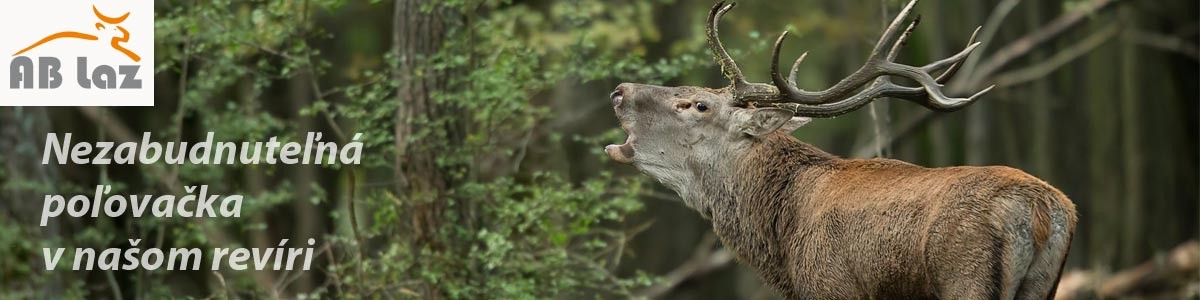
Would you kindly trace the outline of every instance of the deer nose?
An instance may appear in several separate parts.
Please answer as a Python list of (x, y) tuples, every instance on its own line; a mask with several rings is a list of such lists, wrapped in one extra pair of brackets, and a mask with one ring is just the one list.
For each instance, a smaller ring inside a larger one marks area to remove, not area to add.
[(614, 108), (619, 108), (624, 101), (625, 97), (628, 93), (629, 85), (627, 82), (622, 84), (618, 85), (616, 89), (610, 94), (610, 99), (612, 103)]

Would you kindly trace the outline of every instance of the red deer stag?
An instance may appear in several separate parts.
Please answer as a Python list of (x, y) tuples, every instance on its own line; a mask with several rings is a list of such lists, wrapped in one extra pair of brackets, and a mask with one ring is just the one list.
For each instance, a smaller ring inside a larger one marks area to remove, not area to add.
[[(940, 89), (978, 43), (973, 43), (951, 57), (919, 67), (892, 62), (916, 22), (900, 29), (917, 1), (912, 1), (895, 17), (862, 67), (827, 90), (816, 92), (799, 89), (795, 83), (796, 65), (786, 80), (778, 70), (779, 51), (787, 31), (776, 40), (771, 65), (772, 84), (747, 82), (718, 38), (718, 22), (735, 4), (717, 3), (710, 12), (706, 26), (707, 41), (730, 86), (719, 89), (696, 87), (667, 87), (624, 83), (610, 95), (617, 119), (629, 136), (623, 145), (609, 145), (604, 149), (614, 161), (630, 164), (678, 193), (686, 204), (712, 222), (715, 233), (740, 262), (755, 268), (763, 280), (789, 299), (1051, 299), (1076, 225), (1075, 206), (1063, 193), (1035, 177), (1010, 167), (964, 167), (926, 168), (891, 159), (842, 159), (795, 139), (789, 133), (816, 117), (832, 117), (850, 112), (880, 97), (904, 99), (938, 111), (954, 111), (976, 100), (985, 90), (966, 98), (948, 97)], [(920, 85), (912, 87), (891, 82), (889, 76), (908, 78)]]

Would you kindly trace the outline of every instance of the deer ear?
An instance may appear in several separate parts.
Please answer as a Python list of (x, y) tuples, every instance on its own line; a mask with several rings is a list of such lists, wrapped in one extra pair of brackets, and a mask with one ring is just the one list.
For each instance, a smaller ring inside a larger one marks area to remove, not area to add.
[(785, 132), (790, 134), (799, 128), (809, 123), (812, 119), (808, 117), (794, 116), (789, 119), (780, 129)]
[[(758, 136), (770, 133), (780, 129), (786, 124), (790, 123), (794, 116), (793, 112), (778, 108), (757, 108), (753, 109), (744, 110), (735, 115), (735, 130), (753, 136)], [(804, 122), (794, 128), (784, 129), (790, 131), (808, 122)]]

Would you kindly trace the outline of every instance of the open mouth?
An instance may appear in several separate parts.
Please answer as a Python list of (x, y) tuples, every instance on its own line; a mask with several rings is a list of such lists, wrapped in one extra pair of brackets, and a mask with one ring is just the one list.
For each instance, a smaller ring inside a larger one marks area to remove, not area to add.
[(613, 144), (605, 147), (605, 152), (614, 160), (621, 163), (629, 164), (633, 163), (634, 151), (632, 144), (636, 136), (630, 133), (625, 143), (620, 145)]

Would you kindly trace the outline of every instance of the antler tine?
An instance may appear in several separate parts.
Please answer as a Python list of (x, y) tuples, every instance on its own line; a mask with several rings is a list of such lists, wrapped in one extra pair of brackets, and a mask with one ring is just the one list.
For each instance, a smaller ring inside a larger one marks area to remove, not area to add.
[(815, 93), (802, 90), (796, 87), (795, 76), (799, 65), (806, 56), (807, 52), (797, 59), (793, 66), (789, 75), (789, 80), (785, 80), (779, 70), (778, 64), (781, 51), (782, 45), (789, 32), (784, 30), (776, 41), (772, 52), (771, 69), (772, 82), (781, 94), (781, 98), (787, 102), (807, 104), (819, 104), (823, 100), (822, 93)]
[[(977, 27), (971, 36), (967, 43), (968, 47), (953, 56), (931, 63), (920, 68), (925, 72), (931, 74), (945, 68), (945, 72), (937, 77), (936, 82), (940, 84), (944, 84), (951, 79), (961, 66), (964, 60), (977, 46), (976, 38), (982, 27)], [(893, 46), (887, 58), (887, 61), (895, 61), (899, 54), (901, 48), (906, 45), (907, 40), (920, 21), (920, 15), (917, 15), (904, 32), (901, 37)], [(946, 68), (947, 64), (950, 68)]]
[(711, 9), (706, 25), (706, 33), (707, 41), (716, 61), (720, 66), (723, 73), (731, 82), (732, 85), (736, 87), (740, 82), (745, 82), (744, 77), (741, 71), (729, 54), (719, 39), (718, 28), (719, 21), (723, 16), (726, 13), (736, 5), (736, 3), (731, 3), (726, 5), (725, 1), (719, 1)]
[(882, 97), (888, 94), (923, 94), (922, 88), (918, 87), (909, 87), (896, 85), (888, 81), (877, 84), (874, 84), (860, 92), (842, 101), (818, 104), (805, 104), (785, 102), (775, 103), (767, 103), (763, 106), (768, 106), (781, 108), (793, 111), (796, 115), (810, 117), (833, 117), (853, 111), (869, 103), (876, 98)]
[[(710, 12), (706, 28), (708, 43), (725, 76), (731, 80), (730, 89), (734, 99), (741, 103), (788, 108), (800, 115), (821, 117), (834, 116), (848, 112), (881, 97), (894, 97), (912, 101), (935, 110), (955, 110), (972, 102), (992, 88), (987, 88), (967, 98), (956, 98), (945, 96), (941, 89), (942, 85), (956, 73), (962, 62), (980, 44), (974, 41), (979, 29), (973, 34), (968, 46), (957, 54), (921, 67), (910, 66), (893, 62), (921, 18), (917, 17), (907, 26), (903, 26), (918, 1), (911, 0), (898, 14), (885, 30), (864, 65), (850, 75), (824, 91), (810, 92), (797, 88), (795, 76), (799, 65), (808, 54), (801, 55), (794, 64), (787, 79), (783, 77), (778, 65), (783, 43), (789, 33), (785, 31), (777, 38), (772, 52), (771, 63), (772, 84), (752, 83), (746, 81), (744, 76), (719, 39), (718, 24), (723, 15), (734, 7), (734, 3), (717, 2)], [(920, 87), (911, 87), (894, 84), (888, 76), (905, 77), (917, 82)], [(931, 74), (943, 69), (947, 70), (935, 79)]]
[[(802, 90), (797, 87), (793, 76), (791, 81), (785, 81), (778, 70), (778, 57), (787, 34), (786, 30), (777, 40), (772, 54), (772, 81), (782, 96), (776, 101), (805, 104), (821, 104), (842, 100), (860, 87), (866, 85), (884, 74), (879, 65), (888, 60), (888, 47), (899, 42), (906, 31), (901, 31), (904, 21), (914, 8), (917, 1), (913, 0), (905, 6), (893, 21), (887, 28), (874, 48), (866, 64), (833, 86), (823, 91), (813, 92)], [(795, 70), (797, 63), (793, 68), (793, 75)]]
[[(975, 42), (975, 38), (978, 33), (978, 27), (973, 34), (967, 47), (955, 55), (919, 68), (893, 62), (898, 55), (899, 51), (919, 21), (919, 15), (894, 42), (884, 61), (880, 62), (878, 67), (884, 74), (906, 77), (919, 83), (923, 88), (921, 93), (914, 93), (910, 90), (904, 91), (885, 91), (882, 96), (887, 96), (901, 98), (919, 103), (931, 109), (944, 110), (955, 110), (972, 102), (984, 93), (990, 90), (989, 88), (967, 98), (954, 98), (944, 95), (941, 90), (942, 84), (950, 79), (957, 70), (960, 64), (981, 43)], [(878, 51), (890, 37), (902, 17), (912, 10), (917, 1), (913, 0), (905, 8), (890, 26), (876, 46)], [(948, 66), (951, 67), (935, 80), (930, 74)], [(873, 53), (871, 58), (877, 58), (880, 53)], [(891, 81), (885, 78), (877, 81), (877, 83), (884, 81)], [(919, 100), (923, 95), (928, 101)]]
[[(780, 101), (789, 103), (773, 103), (769, 105), (791, 109), (798, 115), (817, 117), (829, 117), (847, 113), (881, 97), (894, 97), (914, 102), (931, 109), (941, 111), (951, 111), (959, 109), (975, 101), (992, 88), (990, 87), (966, 98), (955, 98), (944, 95), (941, 88), (957, 71), (963, 60), (980, 45), (975, 41), (979, 28), (975, 31), (967, 46), (957, 54), (921, 67), (910, 66), (893, 62), (911, 35), (920, 18), (916, 17), (908, 26), (902, 27), (904, 20), (911, 12), (917, 1), (915, 0), (908, 3), (888, 27), (876, 45), (864, 66), (826, 91), (806, 94), (793, 86), (779, 87), (784, 96)], [(898, 85), (892, 82), (889, 76), (898, 76), (908, 78), (919, 83), (920, 87), (911, 87)], [(854, 95), (849, 95), (854, 88), (865, 85), (868, 81), (872, 83)], [(943, 69), (947, 70), (935, 79), (931, 74)], [(783, 80), (776, 79), (776, 85)], [(818, 100), (813, 100), (813, 93)]]
[(948, 106), (940, 105), (935, 102), (928, 101), (924, 98), (926, 94), (923, 88), (902, 86), (887, 81), (880, 84), (873, 85), (843, 101), (811, 105), (795, 103), (766, 103), (762, 106), (777, 107), (793, 111), (796, 115), (810, 117), (835, 117), (858, 109), (876, 99), (882, 97), (893, 97), (912, 101), (929, 109), (942, 112), (956, 111), (977, 100), (984, 94), (993, 89), (994, 85), (987, 88), (971, 96), (964, 102)]
[[(889, 59), (891, 53), (904, 43), (913, 29), (919, 21), (919, 16), (907, 26), (903, 27), (906, 30), (901, 31), (904, 21), (914, 8), (919, 0), (912, 0), (902, 9), (885, 30), (880, 39), (872, 50), (869, 60)], [(889, 50), (885, 54), (883, 50)], [(891, 46), (891, 48), (884, 48)]]
[[(788, 35), (789, 31), (785, 30), (780, 35), (775, 42), (772, 52), (771, 59), (771, 75), (773, 82), (778, 86), (780, 81), (783, 81), (783, 78), (779, 71), (778, 65), (782, 44)], [(796, 66), (794, 63), (793, 68), (794, 72)]]
[(923, 67), (915, 67), (896, 63), (889, 61), (884, 62), (880, 67), (885, 74), (905, 77), (913, 80), (920, 84), (932, 105), (936, 107), (948, 108), (956, 106), (966, 105), (974, 100), (978, 94), (974, 96), (966, 98), (955, 98), (944, 95), (941, 89), (942, 85), (938, 80), (933, 78), (930, 72), (963, 60), (975, 49), (980, 45), (977, 42), (970, 45), (952, 57), (932, 63)]
[[(891, 49), (884, 55), (880, 52), (874, 52), (867, 65), (875, 64), (880, 71), (872, 84), (856, 94), (838, 101), (813, 104), (793, 102), (787, 103), (772, 103), (768, 105), (792, 110), (798, 115), (814, 117), (832, 117), (852, 111), (880, 97), (894, 97), (914, 102), (933, 110), (942, 111), (952, 111), (962, 108), (978, 99), (993, 88), (988, 87), (967, 98), (952, 98), (942, 95), (940, 88), (942, 84), (951, 78), (965, 59), (980, 44), (974, 41), (979, 31), (978, 27), (963, 50), (951, 57), (920, 67), (902, 65), (893, 62), (920, 20), (918, 16), (899, 34), (893, 29), (898, 28), (894, 22), (880, 42), (890, 42)], [(893, 83), (887, 75), (895, 75), (909, 78), (921, 83), (920, 87), (901, 86)], [(945, 69), (944, 73), (935, 80), (930, 73)], [(879, 44), (875, 48), (883, 49)], [(880, 56), (884, 59), (876, 61)]]
[(779, 91), (771, 85), (747, 82), (742, 72), (723, 45), (719, 38), (719, 20), (737, 4), (730, 2), (727, 6), (724, 1), (720, 1), (711, 8), (706, 25), (706, 37), (710, 48), (723, 73), (731, 82), (730, 88), (735, 99), (741, 102), (760, 101), (772, 101), (779, 98)]
[(800, 56), (794, 63), (791, 69), (788, 80), (792, 85), (796, 85), (796, 78), (800, 64), (801, 64), (808, 54), (808, 52), (803, 52)]
[[(961, 57), (950, 66), (950, 67), (937, 78), (937, 82), (940, 84), (944, 84), (950, 80), (960, 68), (962, 65), (964, 60)], [(976, 28), (968, 41), (968, 45), (976, 44), (976, 38), (982, 28), (981, 26)], [(934, 71), (935, 68), (927, 68), (926, 71)], [(945, 59), (948, 60), (952, 60), (953, 57)]]
[[(991, 90), (995, 86), (990, 86), (967, 98), (963, 101), (948, 104), (930, 100), (929, 94), (922, 88), (916, 88), (904, 87), (899, 89), (895, 87), (902, 87), (891, 83), (889, 79), (886, 84), (894, 87), (884, 87), (892, 91), (886, 92), (887, 96), (907, 100), (921, 105), (930, 109), (944, 112), (957, 110), (973, 102), (983, 95)], [(955, 55), (939, 61), (931, 63), (920, 68), (926, 73), (932, 73), (949, 66), (935, 81), (939, 87), (953, 77), (961, 66), (966, 57), (981, 44), (975, 41), (981, 28), (977, 27), (968, 41), (968, 46)], [(902, 45), (895, 45), (889, 57), (889, 61), (893, 61)], [(910, 25), (909, 31), (917, 24)]]
[(901, 48), (907, 45), (907, 40), (911, 35), (916, 26), (920, 23), (921, 17), (920, 15), (917, 15), (909, 24), (897, 40), (897, 41), (893, 43), (892, 47), (888, 53), (886, 60), (889, 61), (894, 61), (898, 56)]
[[(877, 84), (886, 85), (880, 88), (883, 90), (881, 96), (889, 96), (907, 100), (924, 106), (931, 109), (941, 111), (951, 111), (956, 110), (972, 102), (993, 87), (989, 87), (967, 98), (962, 102), (948, 105), (934, 101), (929, 101), (929, 96), (924, 89), (898, 86), (891, 82), (887, 75), (877, 79)], [(981, 27), (977, 27), (968, 41), (968, 47), (951, 57), (920, 67), (926, 73), (932, 73), (949, 66), (935, 81), (939, 87), (950, 79), (957, 72), (963, 61), (979, 44), (975, 40)], [(888, 55), (887, 61), (892, 62), (898, 57), (900, 49), (903, 47), (920, 20), (919, 14), (911, 23), (893, 46)]]
[[(771, 103), (767, 105), (792, 110), (795, 114), (812, 117), (830, 117), (840, 115), (858, 109), (876, 98), (885, 96), (885, 94), (902, 94), (906, 96), (910, 94), (919, 97), (924, 95), (923, 89), (918, 87), (908, 87), (896, 85), (889, 80), (887, 76), (878, 76), (871, 85), (859, 93), (841, 101), (807, 104), (794, 102), (782, 103)], [(892, 43), (892, 46), (885, 57), (886, 61), (893, 61), (898, 55), (900, 50), (905, 44), (918, 23), (920, 19), (918, 15)], [(787, 32), (785, 31), (776, 42), (776, 53)], [(896, 24), (892, 24), (885, 36), (895, 33)], [(776, 72), (775, 65), (778, 59), (776, 54), (773, 58), (773, 76)], [(881, 52), (873, 51), (872, 60)], [(792, 78), (793, 85), (796, 66), (794, 64)], [(804, 53), (798, 61), (796, 65), (808, 54)], [(877, 49), (882, 47), (876, 45)]]
[[(981, 27), (977, 27), (968, 41), (968, 47), (953, 56), (947, 58), (927, 65), (920, 68), (926, 73), (932, 73), (949, 66), (939, 77), (935, 80), (939, 86), (950, 80), (960, 67), (965, 59), (978, 45), (976, 39)], [(889, 93), (890, 97), (894, 97), (908, 100), (939, 111), (955, 110), (958, 108), (944, 105), (939, 105), (936, 102), (932, 103), (928, 101), (928, 95), (923, 89), (911, 89), (913, 90), (900, 91)], [(898, 56), (900, 49), (904, 46), (906, 41), (920, 20), (919, 14), (910, 24), (896, 44), (894, 44), (891, 51), (888, 56), (888, 62), (894, 61)], [(966, 99), (972, 101), (977, 98), (990, 89), (990, 87)], [(892, 82), (885, 76), (876, 80), (881, 81), (887, 80), (887, 84)]]

